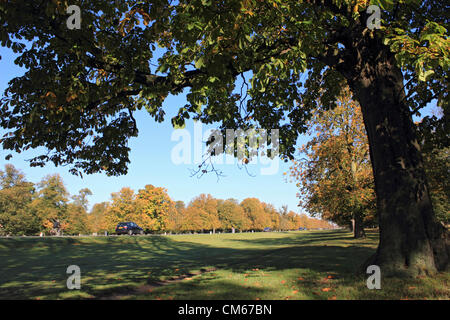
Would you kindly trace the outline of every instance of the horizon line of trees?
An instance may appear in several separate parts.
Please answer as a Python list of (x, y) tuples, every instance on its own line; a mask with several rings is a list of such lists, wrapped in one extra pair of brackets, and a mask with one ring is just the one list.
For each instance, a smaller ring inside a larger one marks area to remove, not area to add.
[(201, 194), (190, 201), (187, 205), (182, 201), (173, 201), (165, 188), (147, 185), (136, 193), (130, 187), (124, 187), (110, 195), (112, 200), (94, 204), (91, 210), (88, 210), (88, 197), (93, 193), (87, 188), (81, 189), (77, 195), (71, 196), (65, 187), (60, 174), (47, 175), (37, 184), (25, 180), (25, 175), (11, 164), (7, 164), (4, 171), (0, 171), (0, 235), (56, 235), (63, 234), (67, 235), (113, 233), (119, 222), (134, 221), (148, 233), (166, 233), (211, 232), (262, 231), (266, 228), (279, 231), (296, 230), (300, 228), (315, 229), (336, 227), (327, 221), (309, 217), (305, 214), (298, 214), (284, 206), (278, 210), (271, 204), (263, 202), (256, 198), (246, 198), (240, 202), (235, 199), (217, 199), (209, 194)]

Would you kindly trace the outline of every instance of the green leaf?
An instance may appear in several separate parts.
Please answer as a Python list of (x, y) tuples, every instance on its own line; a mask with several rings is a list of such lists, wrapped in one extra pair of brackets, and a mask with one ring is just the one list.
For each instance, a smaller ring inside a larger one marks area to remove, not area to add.
[(200, 57), (195, 63), (195, 67), (198, 69), (200, 69), (206, 66), (205, 62), (205, 58), (204, 57)]
[(177, 117), (172, 118), (171, 121), (174, 129), (184, 129), (186, 127), (184, 119), (181, 117), (175, 116)]
[(434, 74), (434, 71), (432, 70), (427, 70), (429, 71), (421, 72), (418, 77), (420, 81), (427, 81), (427, 79), (430, 75)]
[(393, 10), (394, 6), (394, 0), (371, 0), (370, 3), (372, 5), (376, 5), (380, 7), (381, 9), (389, 11)]
[(160, 65), (157, 71), (163, 73), (164, 73), (169, 69), (169, 65), (167, 64), (164, 64)]

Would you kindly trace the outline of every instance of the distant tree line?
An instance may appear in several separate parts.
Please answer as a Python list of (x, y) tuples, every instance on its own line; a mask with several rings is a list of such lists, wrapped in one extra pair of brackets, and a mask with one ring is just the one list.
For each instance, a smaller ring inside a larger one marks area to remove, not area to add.
[(95, 204), (89, 212), (88, 207), (88, 197), (93, 193), (87, 188), (80, 190), (78, 194), (71, 196), (65, 187), (62, 178), (57, 174), (45, 176), (39, 183), (33, 183), (26, 180), (24, 174), (9, 163), (2, 172), (0, 169), (0, 235), (67, 235), (112, 233), (119, 222), (133, 221), (149, 233), (225, 232), (260, 231), (266, 229), (284, 231), (302, 228), (312, 229), (333, 227), (328, 222), (291, 211), (285, 206), (278, 210), (272, 205), (255, 198), (247, 198), (240, 202), (235, 199), (217, 199), (208, 194), (201, 194), (187, 204), (181, 201), (175, 201), (170, 198), (165, 188), (147, 185), (136, 193), (131, 188), (125, 187), (111, 195), (111, 201)]

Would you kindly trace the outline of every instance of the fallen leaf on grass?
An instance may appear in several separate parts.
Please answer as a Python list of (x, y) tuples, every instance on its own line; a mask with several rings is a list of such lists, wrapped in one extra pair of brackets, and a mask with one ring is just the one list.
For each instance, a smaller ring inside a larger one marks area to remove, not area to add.
[(335, 296), (331, 296), (333, 297), (329, 297), (328, 300), (335, 300), (338, 298)]
[(282, 280), (281, 283), (283, 284), (287, 281), (284, 280)]
[(305, 279), (303, 277), (299, 277), (298, 280), (303, 281)]
[(327, 292), (331, 290), (331, 288), (322, 288), (323, 293), (324, 292)]
[(298, 293), (298, 290), (295, 290), (291, 293), (294, 294)]

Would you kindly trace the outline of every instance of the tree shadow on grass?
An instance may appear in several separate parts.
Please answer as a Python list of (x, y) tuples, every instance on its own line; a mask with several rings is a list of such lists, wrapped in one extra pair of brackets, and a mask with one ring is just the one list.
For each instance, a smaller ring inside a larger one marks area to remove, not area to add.
[[(178, 277), (203, 268), (212, 267), (243, 274), (255, 267), (269, 271), (299, 268), (311, 270), (315, 272), (334, 272), (337, 278), (347, 276), (374, 251), (370, 248), (353, 246), (347, 247), (320, 245), (325, 241), (348, 239), (347, 234), (338, 232), (322, 233), (297, 234), (282, 239), (264, 238), (244, 240), (235, 240), (264, 245), (268, 249), (248, 249), (226, 248), (184, 241), (176, 241), (168, 237), (151, 236), (146, 237), (72, 238), (20, 239), (6, 243), (8, 249), (0, 248), (0, 255), (7, 259), (0, 259), (0, 268), (3, 272), (0, 281), (0, 297), (4, 299), (31, 299), (38, 296), (52, 299), (66, 297), (67, 266), (74, 264), (80, 266), (82, 274), (82, 293), (97, 299), (110, 295), (121, 295), (131, 292), (141, 285)], [(237, 290), (244, 291), (246, 298), (263, 292), (257, 290), (224, 283), (224, 288), (233, 287), (231, 294)], [(225, 295), (221, 293), (211, 293), (210, 298)], [(280, 242), (288, 247), (274, 249)], [(180, 288), (189, 288), (189, 284), (182, 284)]]
[[(332, 287), (337, 283), (354, 286), (359, 283), (363, 283), (364, 277), (355, 273), (355, 267), (371, 253), (371, 249), (355, 247), (344, 248), (333, 246), (326, 247), (300, 246), (273, 250), (262, 250), (260, 254), (241, 261), (230, 261), (229, 265), (217, 270), (234, 277), (240, 278), (240, 283), (235, 279), (229, 280), (222, 274), (218, 277), (216, 272), (206, 273), (189, 281), (174, 281), (165, 286), (144, 286), (141, 291), (124, 292), (122, 296), (112, 295), (113, 299), (129, 298), (146, 299), (170, 299), (174, 296), (178, 299), (186, 300), (197, 299), (243, 300), (260, 298), (269, 299), (284, 298), (276, 296), (281, 293), (276, 290), (275, 295), (269, 298), (273, 288), (269, 287), (254, 286), (255, 282), (262, 282), (261, 272), (267, 275), (274, 275), (279, 287), (286, 286), (285, 291), (292, 292), (291, 286), (301, 291), (302, 297), (306, 299), (325, 299), (334, 293), (322, 293), (321, 288)], [(283, 285), (277, 279), (283, 279)], [(326, 275), (333, 275), (329, 280)]]
[(263, 268), (268, 271), (295, 268), (309, 269), (318, 272), (327, 272), (332, 271), (340, 273), (356, 273), (358, 269), (358, 264), (363, 262), (374, 250), (369, 248), (353, 246), (348, 247), (332, 246), (296, 246), (269, 251), (269, 250), (261, 252), (261, 254), (253, 259), (242, 263), (238, 263), (232, 267), (233, 271), (239, 272), (254, 267), (261, 269)]
[(0, 251), (0, 268), (2, 272), (0, 280), (0, 297), (6, 299), (26, 299), (38, 296), (49, 296), (56, 299), (58, 291), (68, 291), (65, 285), (68, 276), (66, 270), (69, 265), (77, 265), (81, 268), (82, 278), (82, 290), (95, 295), (95, 291), (115, 291), (114, 286), (119, 291), (123, 291), (137, 283), (144, 282), (153, 279), (158, 280), (179, 275), (206, 266), (213, 266), (227, 263), (231, 259), (242, 259), (252, 252), (223, 248), (218, 248), (187, 242), (175, 241), (167, 237), (150, 236), (152, 237), (129, 237), (93, 239), (54, 238), (38, 239), (17, 239), (12, 241), (8, 238), (7, 248)]

